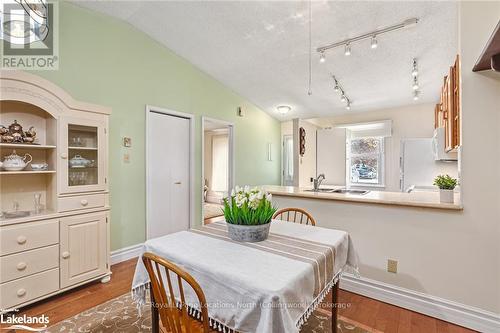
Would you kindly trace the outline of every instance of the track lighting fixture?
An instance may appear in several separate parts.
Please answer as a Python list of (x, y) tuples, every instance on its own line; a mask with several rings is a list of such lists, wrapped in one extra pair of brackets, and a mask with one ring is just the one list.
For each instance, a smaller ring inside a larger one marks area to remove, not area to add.
[(355, 42), (361, 41), (367, 39), (371, 39), (371, 48), (374, 49), (378, 47), (377, 37), (389, 32), (407, 28), (415, 25), (419, 22), (419, 18), (410, 18), (400, 23), (380, 29), (376, 30), (351, 38), (347, 39), (327, 45), (319, 47), (315, 50), (319, 53), (324, 53), (328, 50), (335, 48), (344, 46), (344, 53), (346, 56), (351, 54), (351, 44)]
[(334, 82), (334, 91), (339, 92), (341, 102), (345, 102), (346, 104), (346, 109), (349, 110), (350, 110), (351, 106), (351, 101), (347, 96), (343, 88), (340, 83), (334, 75), (332, 75), (332, 78)]
[(414, 77), (413, 82), (413, 87), (412, 85), (413, 90), (418, 90), (419, 88), (419, 86), (418, 82), (417, 77)]
[(413, 58), (412, 75), (414, 77), (418, 76), (418, 67), (416, 58)]
[(346, 43), (345, 45), (345, 49), (344, 53), (346, 57), (347, 56), (351, 55), (351, 47), (349, 43)]
[(322, 63), (323, 63), (327, 60), (326, 59), (324, 52), (320, 54), (319, 62)]

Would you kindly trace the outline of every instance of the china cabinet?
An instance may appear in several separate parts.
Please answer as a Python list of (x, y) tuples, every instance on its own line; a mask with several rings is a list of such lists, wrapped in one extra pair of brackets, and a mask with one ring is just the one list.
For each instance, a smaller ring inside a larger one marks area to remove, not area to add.
[(0, 311), (18, 308), (94, 280), (109, 281), (109, 230), (110, 216), (108, 178), (108, 120), (111, 110), (106, 107), (75, 101), (61, 88), (37, 76), (23, 72), (11, 71), (1, 71), (0, 82), (0, 162), (0, 267)]

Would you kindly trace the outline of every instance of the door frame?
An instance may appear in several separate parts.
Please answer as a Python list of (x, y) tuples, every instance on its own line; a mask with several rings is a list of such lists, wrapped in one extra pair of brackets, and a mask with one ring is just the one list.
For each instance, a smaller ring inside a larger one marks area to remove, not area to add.
[(190, 139), (189, 150), (190, 148), (189, 157), (189, 216), (189, 226), (190, 228), (194, 226), (195, 207), (194, 202), (194, 192), (195, 186), (194, 181), (195, 159), (195, 115), (188, 113), (180, 112), (164, 108), (151, 105), (146, 105), (145, 110), (146, 123), (145, 128), (145, 162), (146, 198), (146, 240), (150, 239), (149, 234), (149, 214), (150, 208), (149, 199), (150, 195), (149, 182), (149, 171), (148, 164), (150, 155), (149, 148), (150, 150), (148, 136), (150, 125), (149, 115), (153, 112), (175, 117), (183, 118), (189, 120), (189, 135)]
[(205, 142), (204, 136), (205, 128), (205, 121), (209, 121), (216, 122), (228, 127), (228, 192), (229, 195), (231, 190), (235, 185), (235, 145), (234, 141), (235, 135), (235, 128), (234, 123), (206, 116), (202, 116), (201, 119), (201, 185), (201, 223), (204, 224), (204, 201), (203, 197), (204, 193), (204, 180), (205, 164), (204, 166)]

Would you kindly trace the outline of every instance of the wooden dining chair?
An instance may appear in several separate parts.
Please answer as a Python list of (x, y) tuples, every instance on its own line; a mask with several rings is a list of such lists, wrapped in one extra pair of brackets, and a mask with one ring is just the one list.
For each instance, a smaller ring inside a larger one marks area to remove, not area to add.
[[(151, 300), (152, 304), (153, 332), (159, 332), (159, 319), (169, 333), (199, 333), (197, 332), (209, 333), (209, 321), (206, 298), (201, 288), (194, 278), (188, 273), (174, 264), (150, 252), (143, 253), (142, 259), (149, 275), (151, 283)], [(201, 312), (201, 323), (188, 315), (188, 307), (185, 301), (184, 288), (183, 284), (185, 281), (193, 290), (197, 296)], [(174, 289), (178, 291), (176, 300)]]
[(306, 211), (302, 209), (298, 208), (283, 208), (274, 213), (272, 219), (278, 219), (286, 221), (291, 222), (315, 226), (316, 222), (312, 216)]

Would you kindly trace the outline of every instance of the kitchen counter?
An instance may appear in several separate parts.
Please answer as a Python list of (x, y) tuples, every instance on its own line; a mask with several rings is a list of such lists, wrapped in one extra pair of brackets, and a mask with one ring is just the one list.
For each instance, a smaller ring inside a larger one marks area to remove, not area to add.
[[(455, 192), (455, 204), (443, 203), (439, 203), (439, 191), (417, 191), (409, 193), (401, 192), (371, 191), (363, 195), (355, 194), (349, 194), (317, 192), (305, 191), (311, 188), (302, 188), (290, 186), (279, 186), (270, 185), (262, 187), (267, 191), (273, 195), (278, 196), (283, 196), (312, 199), (345, 201), (361, 203), (378, 204), (417, 207), (454, 210), (463, 210), (463, 206), (460, 203), (460, 194)], [(330, 188), (342, 188), (337, 186), (327, 186)]]

